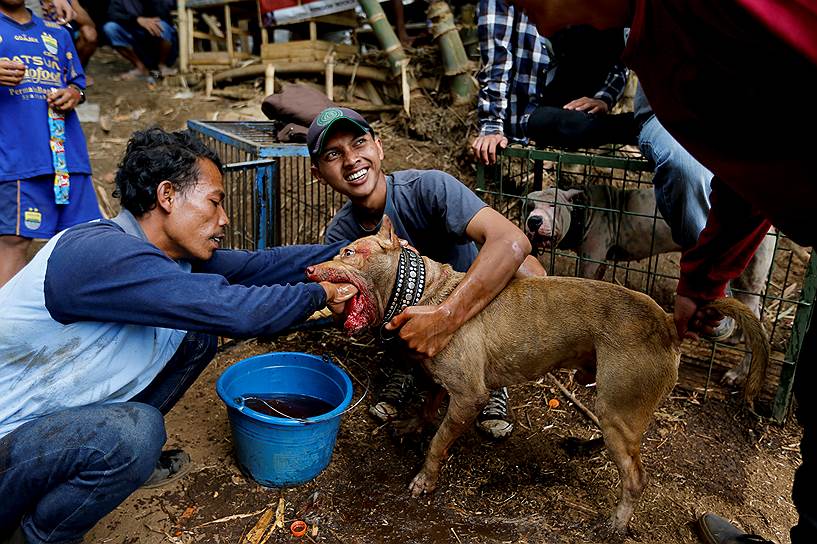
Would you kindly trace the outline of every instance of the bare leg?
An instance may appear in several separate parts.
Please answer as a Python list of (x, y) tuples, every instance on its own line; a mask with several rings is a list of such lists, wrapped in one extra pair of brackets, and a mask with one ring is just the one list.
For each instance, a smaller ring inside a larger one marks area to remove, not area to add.
[(26, 255), (29, 247), (32, 241), (30, 238), (26, 238), (14, 235), (0, 235), (0, 288), (6, 283), (18, 272), (26, 265)]
[(170, 56), (172, 52), (172, 42), (161, 40), (159, 47), (159, 53), (158, 64), (160, 71), (163, 75), (171, 75), (173, 70), (167, 66), (167, 60)]
[(397, 31), (397, 35), (400, 41), (403, 46), (410, 46), (413, 40), (406, 31), (404, 11), (402, 0), (392, 0), (392, 6), (395, 17), (395, 27)]
[(75, 45), (81, 63), (84, 68), (86, 68), (91, 57), (97, 49), (98, 43), (96, 40), (92, 41), (86, 38), (81, 34)]
[(76, 12), (76, 18), (75, 20), (79, 27), (79, 37), (75, 45), (77, 54), (84, 69), (87, 65), (91, 57), (96, 50), (98, 45), (98, 37), (96, 27), (93, 21), (87, 12), (80, 4), (77, 0), (72, 4)]
[[(137, 73), (143, 75), (148, 75), (149, 73), (148, 69), (142, 61), (136, 54), (134, 50), (130, 48), (117, 47), (116, 49), (123, 57), (134, 65)], [(127, 79), (127, 74), (130, 74), (134, 72), (129, 72), (122, 77)]]

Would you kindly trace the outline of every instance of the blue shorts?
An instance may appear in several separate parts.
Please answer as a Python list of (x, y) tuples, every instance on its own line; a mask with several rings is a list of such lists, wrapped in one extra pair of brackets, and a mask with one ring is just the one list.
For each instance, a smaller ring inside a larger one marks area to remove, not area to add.
[(69, 204), (56, 204), (53, 187), (54, 173), (41, 176), (14, 181), (0, 181), (0, 235), (15, 235), (27, 238), (46, 239), (69, 227), (92, 220), (102, 218), (90, 174), (70, 174)]

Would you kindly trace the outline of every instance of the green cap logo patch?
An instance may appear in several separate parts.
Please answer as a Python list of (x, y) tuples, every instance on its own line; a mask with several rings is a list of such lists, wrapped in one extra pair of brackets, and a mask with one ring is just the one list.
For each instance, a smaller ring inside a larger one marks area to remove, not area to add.
[(326, 126), (333, 121), (338, 118), (343, 117), (343, 112), (338, 108), (330, 108), (321, 112), (317, 120), (317, 124), (322, 127)]

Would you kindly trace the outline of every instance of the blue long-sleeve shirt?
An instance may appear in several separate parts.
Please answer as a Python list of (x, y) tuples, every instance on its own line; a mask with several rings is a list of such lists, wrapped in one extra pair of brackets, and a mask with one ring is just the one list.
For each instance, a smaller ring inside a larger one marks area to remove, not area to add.
[(145, 388), (168, 362), (189, 330), (235, 337), (270, 335), (301, 321), (326, 304), (324, 288), (315, 283), (303, 283), (305, 267), (332, 258), (343, 244), (286, 247), (257, 252), (220, 250), (207, 262), (178, 262), (168, 258), (145, 238), (132, 217), (128, 229), (111, 221), (90, 222), (56, 234), (35, 256), (33, 260), (0, 290), (0, 437), (26, 421), (69, 407), (127, 401)]

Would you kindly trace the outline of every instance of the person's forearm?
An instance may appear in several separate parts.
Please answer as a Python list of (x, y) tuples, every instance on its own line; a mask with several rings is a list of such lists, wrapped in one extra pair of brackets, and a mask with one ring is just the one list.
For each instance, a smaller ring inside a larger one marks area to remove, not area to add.
[(531, 255), (528, 255), (524, 260), (514, 275), (515, 278), (522, 278), (540, 276), (546, 276), (547, 274), (545, 270), (539, 261)]
[(478, 313), (493, 300), (512, 278), (530, 252), (530, 243), (520, 231), (519, 236), (509, 236), (487, 241), (463, 279), (442, 305), (450, 312), (450, 317), (458, 327)]
[(678, 294), (697, 300), (711, 300), (721, 297), (728, 282), (736, 278), (742, 273), (772, 225), (743, 200), (716, 178), (712, 183), (711, 208), (706, 225), (695, 246), (684, 252), (681, 261), (681, 276), (677, 289)]
[(94, 23), (87, 11), (79, 4), (76, 0), (73, 4), (76, 13), (75, 20), (80, 26), (89, 26), (94, 25)]

